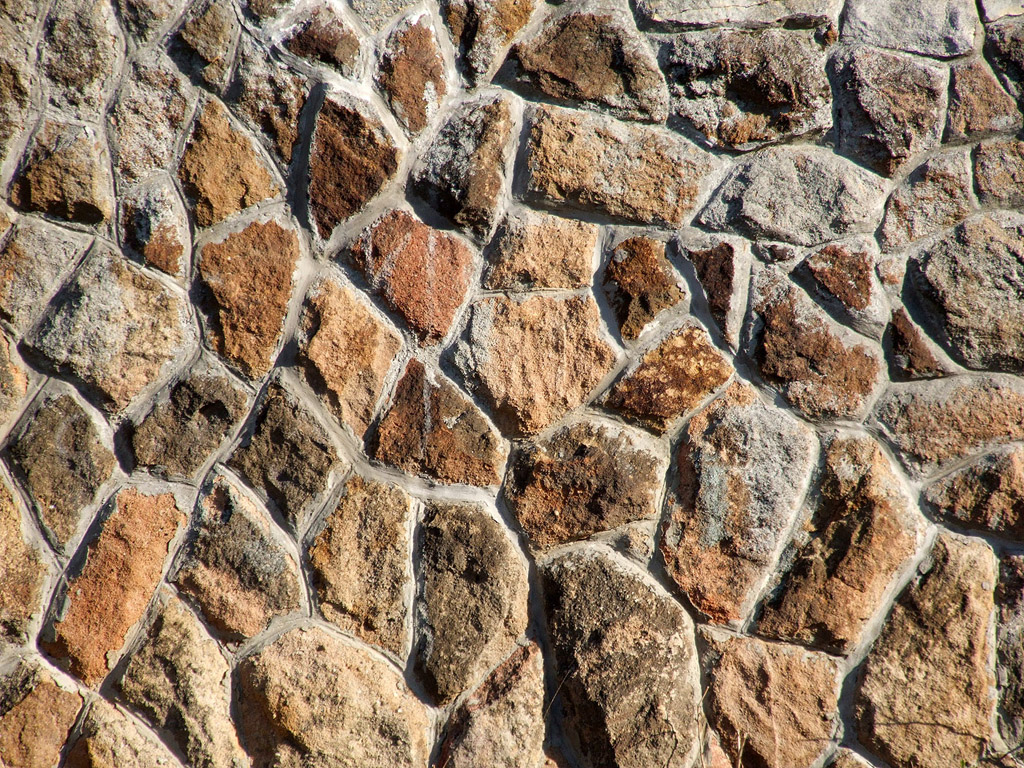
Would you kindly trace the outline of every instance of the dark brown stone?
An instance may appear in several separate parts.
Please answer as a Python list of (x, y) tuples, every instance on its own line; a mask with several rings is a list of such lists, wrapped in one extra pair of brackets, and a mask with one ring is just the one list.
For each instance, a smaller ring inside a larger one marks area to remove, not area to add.
[(924, 336), (918, 327), (914, 325), (903, 308), (898, 308), (893, 312), (890, 327), (890, 338), (892, 354), (890, 364), (890, 372), (896, 377), (906, 380), (937, 378), (942, 377), (947, 373), (927, 344)]
[(734, 347), (738, 344), (739, 336), (745, 312), (751, 260), (750, 250), (745, 244), (732, 242), (716, 238), (700, 238), (699, 242), (691, 242), (687, 239), (680, 239), (679, 246), (682, 253), (692, 264), (708, 305), (708, 310), (729, 343)]
[(612, 251), (611, 258), (605, 270), (604, 286), (619, 324), (622, 337), (629, 340), (637, 339), (643, 330), (660, 312), (681, 302), (687, 297), (679, 285), (680, 281), (666, 257), (664, 243), (644, 237), (633, 237), (622, 242)]
[(306, 19), (300, 22), (284, 41), (285, 47), (295, 55), (332, 66), (345, 76), (351, 78), (354, 74), (361, 47), (358, 35), (342, 19), (338, 17), (326, 5), (315, 8)]
[(138, 186), (121, 199), (120, 220), (123, 243), (127, 252), (146, 264), (174, 277), (179, 277), (184, 271), (192, 246), (185, 209), (170, 180), (165, 177), (161, 177), (153, 183)]
[(447, 92), (447, 80), (444, 60), (428, 15), (419, 14), (402, 21), (389, 35), (382, 50), (377, 79), (387, 97), (392, 110), (408, 131), (417, 135), (427, 126)]
[(490, 78), (501, 62), (504, 52), (520, 32), (528, 23), (538, 4), (537, 0), (442, 0), (441, 9), (470, 80), (475, 83), (482, 83)]
[(189, 13), (172, 44), (172, 51), (184, 69), (210, 88), (217, 89), (223, 85), (230, 69), (240, 30), (240, 26), (231, 3), (226, 0), (201, 0)]

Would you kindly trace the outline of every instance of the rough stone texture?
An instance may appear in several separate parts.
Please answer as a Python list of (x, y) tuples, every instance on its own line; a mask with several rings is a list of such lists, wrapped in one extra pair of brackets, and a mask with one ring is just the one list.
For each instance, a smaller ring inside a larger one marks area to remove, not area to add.
[(645, 443), (642, 437), (628, 429), (616, 428), (595, 421), (579, 421), (528, 447), (515, 456), (510, 465), (504, 491), (506, 502), (535, 547), (544, 549), (643, 519), (651, 519), (658, 515), (661, 480), (665, 468), (664, 463)]
[(231, 66), (239, 36), (240, 26), (231, 3), (226, 0), (201, 0), (190, 11), (172, 43), (172, 51), (182, 68), (205, 86), (216, 90), (223, 86)]
[(527, 210), (519, 213), (507, 215), (498, 227), (493, 244), (487, 253), (488, 263), (484, 271), (483, 286), (491, 290), (576, 289), (589, 286), (594, 269), (594, 258), (599, 232), (595, 225)]
[(473, 256), (467, 246), (458, 239), (422, 223), (403, 210), (393, 210), (378, 219), (362, 233), (350, 249), (350, 257), (390, 308), (398, 312), (417, 336), (422, 345), (432, 345), (442, 340), (448, 333), (468, 290), (473, 268)]
[(290, 299), (293, 275), (299, 258), (299, 239), (296, 231), (272, 220), (267, 222), (253, 222), (240, 231), (229, 234), (220, 241), (204, 244), (198, 258), (198, 277), (205, 292), (203, 305), (209, 319), (210, 333), (216, 350), (252, 379), (262, 377), (271, 367)]
[[(23, 530), (22, 516), (15, 496), (5, 482), (0, 482), (0, 571), (4, 574), (0, 584), (0, 649), (6, 644), (23, 642), (27, 638), (30, 621), (39, 610), (43, 592), (46, 567), (38, 547), (26, 540)], [(0, 714), (0, 733), (3, 732), (3, 716)], [(0, 692), (0, 703), (5, 697)], [(0, 746), (4, 742), (0, 736)]]
[(619, 243), (613, 251), (604, 276), (604, 287), (619, 324), (620, 333), (624, 339), (636, 340), (644, 329), (660, 312), (685, 300), (687, 294), (680, 286), (680, 281), (665, 256), (665, 246), (663, 242), (644, 237), (633, 237)]
[(695, 408), (733, 375), (733, 367), (719, 350), (713, 346), (706, 332), (695, 325), (687, 324), (675, 330), (641, 357), (638, 364), (627, 372), (615, 385), (603, 401), (606, 407), (660, 434), (667, 432), (679, 417)]
[(1024, 120), (1013, 99), (1009, 96), (983, 61), (977, 59), (955, 63), (950, 69), (950, 90), (946, 129), (946, 140), (968, 141), (999, 133), (1016, 133), (1024, 124)]
[(889, 332), (891, 347), (890, 375), (897, 380), (910, 380), (940, 378), (946, 374), (946, 370), (929, 347), (922, 332), (912, 322), (903, 308), (893, 311)]
[(960, 526), (977, 530), (993, 532), (1002, 537), (1018, 541), (1024, 540), (1024, 449), (1010, 446), (987, 455), (943, 478), (926, 490), (924, 497), (936, 510), (939, 515)]
[(746, 308), (751, 258), (750, 249), (741, 242), (732, 242), (719, 238), (706, 239), (701, 237), (692, 242), (689, 238), (681, 238), (678, 244), (683, 256), (692, 263), (706, 300), (710, 313), (731, 346), (737, 346)]
[(433, 28), (426, 14), (415, 14), (405, 19), (391, 31), (380, 54), (379, 85), (384, 91), (393, 112), (410, 134), (419, 134), (432, 119), (448, 90), (444, 60)]
[(116, 4), (122, 24), (127, 32), (141, 43), (151, 42), (172, 19), (178, 16), (184, 4), (183, 0), (117, 0)]
[(274, 617), (300, 608), (300, 588), (298, 568), (294, 557), (275, 534), (276, 527), (267, 514), (255, 504), (225, 475), (218, 473), (200, 497), (189, 538), (175, 581), (181, 591), (195, 599), (208, 621), (219, 631), (234, 640), (251, 638), (262, 631)]
[(669, 574), (692, 605), (712, 622), (719, 624), (739, 623), (746, 616), (770, 574), (787, 539), (813, 468), (815, 448), (812, 433), (789, 415), (764, 404), (750, 386), (735, 384), (689, 422), (677, 455), (679, 479), (666, 504), (668, 513), (660, 548)]
[(988, 60), (991, 61), (1002, 82), (1018, 100), (1023, 96), (1022, 89), (1024, 70), (1024, 56), (1021, 49), (1021, 43), (1024, 39), (1024, 25), (1020, 18), (1008, 18), (987, 26), (985, 30), (984, 51)]
[(306, 103), (309, 87), (304, 77), (274, 62), (258, 46), (248, 43), (243, 46), (239, 56), (240, 61), (229, 97), (237, 107), (242, 117), (249, 125), (267, 136), (276, 155), (287, 166), (292, 160), (295, 146), (299, 139), (301, 113)]
[(476, 682), (514, 649), (516, 641), (526, 629), (528, 583), (521, 557), (502, 527), (479, 505), (429, 502), (420, 531), (418, 573), (419, 586), (415, 611), (419, 629), (416, 651), (416, 668), (421, 673), (430, 692), (440, 703), (447, 703)]
[(503, 297), (486, 298), (473, 305), (468, 334), (468, 347), (464, 348), (460, 365), (475, 389), (491, 409), (496, 423), (506, 432), (517, 435), (539, 432), (585, 401), (592, 390), (611, 369), (615, 361), (615, 353), (600, 332), (598, 307), (591, 296), (562, 298), (532, 296), (521, 300)]
[(989, 722), (995, 706), (994, 677), (989, 667), (989, 658), (994, 652), (989, 632), (994, 610), (993, 592), (997, 574), (995, 556), (983, 541), (942, 533), (936, 541), (921, 579), (905, 589), (864, 663), (854, 705), (860, 743), (891, 765), (924, 768), (977, 763), (990, 733)]
[(995, 21), (1007, 15), (1015, 16), (1024, 14), (1024, 6), (1017, 0), (981, 0), (980, 7), (982, 14), (982, 19), (987, 22), (991, 21)]
[(5, 424), (16, 414), (21, 407), (28, 388), (28, 380), (25, 369), (16, 357), (12, 353), (12, 346), (5, 336), (0, 335), (0, 425)]
[(333, 67), (346, 77), (352, 77), (355, 73), (362, 46), (358, 35), (345, 21), (334, 14), (329, 5), (325, 4), (314, 7), (307, 17), (302, 19), (283, 41), (286, 48), (297, 56)]
[(864, 335), (877, 339), (881, 338), (888, 320), (889, 310), (882, 287), (876, 278), (877, 246), (870, 238), (857, 238), (852, 240), (828, 245), (810, 254), (800, 265), (800, 270), (808, 275), (813, 283), (813, 290), (820, 302), (842, 321)]
[(462, 63), (471, 81), (475, 83), (481, 83), (489, 79), (500, 64), (505, 51), (527, 24), (538, 5), (538, 0), (441, 0), (442, 14), (450, 30)]
[(41, 644), (45, 651), (63, 663), (88, 686), (97, 687), (116, 659), (129, 631), (143, 615), (161, 576), (169, 545), (185, 518), (172, 494), (147, 495), (129, 487), (118, 493), (97, 535), (89, 544), (86, 559), (81, 571), (69, 579), (65, 599), (66, 605), (52, 625), (52, 636), (45, 636)]
[(996, 662), (998, 691), (997, 728), (999, 734), (1010, 749), (1017, 748), (1024, 739), (1024, 642), (1024, 559), (1020, 555), (1007, 555), (1002, 558), (995, 595), (997, 610), (996, 639)]
[[(26, 24), (27, 20), (22, 17), (13, 22), (0, 17), (0, 30), (5, 38), (0, 47), (0, 162), (5, 161), (9, 153), (15, 149), (16, 140), (29, 124), (29, 118), (33, 85), (37, 78), (33, 74), (34, 51), (27, 40), (20, 39), (16, 24)], [(19, 3), (18, 10), (25, 14), (28, 10), (28, 3)]]
[(850, 0), (846, 8), (843, 29), (843, 41), (858, 42), (941, 58), (957, 56), (968, 53), (975, 47), (975, 31), (978, 20), (976, 5), (970, 0), (939, 0), (927, 8), (912, 0)]
[(120, 227), (121, 241), (127, 253), (137, 258), (147, 265), (174, 277), (181, 276), (186, 270), (192, 243), (185, 208), (169, 178), (161, 175), (151, 183), (135, 187), (122, 198), (120, 209)]
[(310, 544), (309, 557), (321, 611), (328, 620), (366, 642), (380, 646), (397, 655), (403, 655), (409, 634), (406, 624), (408, 605), (406, 590), (411, 578), (411, 547), (408, 529), (412, 500), (401, 488), (354, 475), (345, 485), (337, 505), (327, 518), (323, 529)]
[(247, 768), (248, 762), (239, 744), (229, 712), (229, 692), (226, 683), (230, 675), (229, 667), (214, 641), (178, 599), (165, 596), (161, 611), (149, 628), (144, 642), (132, 657), (118, 686), (127, 701), (141, 711), (151, 723), (173, 734), (176, 745), (186, 756), (190, 764), (199, 768)]
[(332, 278), (328, 278), (314, 287), (307, 300), (307, 307), (302, 321), (299, 359), (304, 377), (342, 423), (350, 427), (358, 438), (364, 434), (374, 414), (390, 368), (402, 345), (400, 336), (351, 290)]
[(61, 749), (70, 732), (82, 703), (82, 696), (58, 686), (46, 671), (22, 663), (0, 679), (0, 751), (6, 765), (28, 768), (49, 768), (58, 763)]
[(698, 746), (699, 676), (692, 621), (678, 604), (637, 573), (618, 564), (608, 553), (575, 551), (563, 554), (541, 567), (543, 597), (548, 616), (548, 629), (559, 686), (557, 693), (564, 711), (563, 726), (571, 744), (586, 766), (616, 765), (625, 768), (641, 768), (654, 765), (678, 768), (691, 765)]
[(972, 181), (970, 160), (966, 152), (951, 152), (932, 157), (912, 172), (896, 189), (887, 202), (885, 215), (880, 232), (880, 241), (887, 251), (898, 250), (915, 241), (963, 221), (971, 214), (973, 206), (971, 197)]
[(101, 699), (92, 704), (82, 723), (79, 736), (69, 752), (63, 765), (67, 768), (149, 768), (156, 766), (174, 765), (176, 759), (168, 749), (152, 735), (144, 732), (127, 716), (112, 705)]
[(1010, 208), (1017, 208), (1024, 205), (1024, 194), (1021, 190), (1024, 183), (1024, 143), (1015, 139), (996, 140), (980, 143), (975, 151), (974, 160), (975, 182), (979, 200), (982, 204)]
[(712, 27), (730, 24), (738, 26), (758, 26), (770, 24), (789, 24), (793, 26), (813, 26), (833, 20), (839, 15), (842, 4), (839, 0), (739, 0), (637, 0), (637, 11), (646, 22), (698, 27)]
[(420, 474), (442, 483), (458, 483), (481, 486), (498, 485), (507, 450), (500, 436), (470, 399), (449, 380), (414, 358), (408, 363), (376, 431), (369, 441), (369, 451), (374, 458), (413, 474)]
[(351, 0), (351, 4), (354, 11), (367, 26), (374, 32), (380, 32), (385, 25), (399, 13), (409, 8), (415, 4), (414, 0)]
[(723, 30), (691, 32), (658, 39), (660, 60), (668, 78), (673, 114), (684, 120), (705, 136), (711, 145), (744, 150), (798, 137), (823, 133), (832, 126), (832, 92), (825, 72), (826, 46), (817, 40), (814, 30), (773, 29), (760, 30)]

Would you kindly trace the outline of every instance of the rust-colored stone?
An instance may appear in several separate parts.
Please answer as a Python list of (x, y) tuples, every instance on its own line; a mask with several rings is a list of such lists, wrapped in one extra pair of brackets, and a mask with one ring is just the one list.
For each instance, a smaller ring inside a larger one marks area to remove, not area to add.
[(395, 114), (411, 134), (419, 134), (426, 126), (448, 91), (444, 60), (428, 15), (420, 14), (405, 19), (389, 34), (382, 52), (377, 78)]
[(22, 516), (14, 495), (5, 482), (0, 481), (0, 575), (0, 649), (6, 642), (21, 643), (27, 639), (27, 632), (31, 618), (40, 608), (46, 568), (38, 547), (26, 541), (22, 526)]
[(663, 242), (644, 237), (632, 237), (618, 244), (611, 254), (611, 258), (605, 271), (604, 286), (620, 326), (620, 333), (624, 339), (636, 340), (645, 328), (660, 312), (685, 300), (686, 294), (680, 286), (680, 280), (665, 256), (665, 246)]
[(907, 380), (937, 378), (946, 375), (946, 371), (928, 346), (922, 333), (911, 321), (905, 309), (899, 308), (892, 313), (890, 329), (890, 337), (892, 352), (890, 369), (897, 377)]
[(61, 751), (82, 705), (82, 696), (57, 686), (48, 674), (40, 670), (21, 665), (0, 681), (0, 758), (5, 766), (13, 768), (51, 768), (58, 763)]
[(983, 457), (937, 482), (925, 491), (925, 499), (934, 506), (939, 515), (967, 528), (991, 532), (1018, 541), (1024, 540), (1024, 448), (1009, 447)]

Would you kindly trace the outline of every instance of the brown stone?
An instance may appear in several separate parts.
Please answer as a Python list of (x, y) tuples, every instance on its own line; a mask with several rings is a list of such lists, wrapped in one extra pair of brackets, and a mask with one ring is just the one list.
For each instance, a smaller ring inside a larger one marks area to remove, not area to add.
[(351, 259), (390, 307), (399, 313), (424, 345), (437, 343), (446, 336), (468, 290), (473, 268), (473, 255), (459, 239), (425, 225), (403, 210), (393, 210), (378, 219), (364, 231), (350, 249)]
[(218, 473), (200, 497), (192, 525), (193, 529), (179, 569), (174, 579), (180, 590), (193, 597), (210, 623), (232, 640), (248, 639), (262, 632), (274, 617), (298, 610), (300, 606), (300, 577), (294, 556), (280, 542), (276, 526), (265, 512), (255, 504), (225, 475)]
[(860, 743), (895, 768), (933, 768), (977, 764), (990, 735), (990, 722), (995, 706), (994, 677), (988, 663), (994, 652), (990, 631), (994, 609), (993, 592), (996, 580), (996, 560), (990, 547), (982, 541), (943, 533), (937, 539), (920, 581), (909, 586), (897, 601), (863, 665), (854, 705)]
[(975, 150), (974, 163), (975, 182), (979, 200), (982, 204), (1008, 208), (1016, 208), (1024, 204), (1024, 142), (1009, 137), (1009, 139), (995, 139), (980, 143)]
[(178, 176), (191, 205), (196, 222), (201, 227), (211, 226), (242, 210), (262, 201), (275, 197), (280, 191), (251, 139), (233, 126), (229, 120), (227, 111), (219, 102), (211, 100), (203, 107), (194, 125), (178, 168)]
[(370, 441), (369, 450), (374, 458), (413, 474), (420, 474), (442, 483), (459, 483), (483, 486), (498, 485), (507, 450), (500, 436), (470, 399), (449, 380), (439, 373), (426, 369), (422, 363), (414, 358), (409, 362), (375, 434)]
[(310, 151), (308, 192), (311, 217), (321, 238), (327, 239), (338, 224), (356, 214), (395, 177), (403, 154), (368, 104), (349, 104), (327, 97), (317, 117)]
[(59, 688), (45, 671), (22, 664), (0, 679), (0, 751), (5, 765), (21, 768), (51, 768), (58, 763), (61, 751), (82, 705), (81, 695)]
[(897, 187), (888, 200), (879, 239), (887, 251), (898, 250), (914, 241), (956, 224), (968, 217), (973, 209), (971, 190), (972, 186), (970, 160), (966, 152), (961, 151), (934, 156), (921, 165)]
[(81, 571), (69, 579), (65, 600), (67, 604), (52, 626), (52, 633), (41, 642), (43, 649), (61, 662), (67, 661), (70, 671), (89, 686), (96, 687), (103, 679), (119, 654), (129, 631), (142, 617), (161, 578), (169, 544), (184, 521), (184, 515), (178, 507), (173, 494), (146, 495), (132, 487), (118, 493), (98, 534), (89, 544), (87, 557)]
[(473, 305), (467, 346), (461, 350), (459, 363), (468, 379), (492, 410), (496, 422), (504, 431), (517, 435), (539, 432), (585, 401), (590, 393), (615, 364), (615, 353), (600, 330), (598, 307), (590, 295), (564, 298), (533, 296), (522, 299), (503, 297), (486, 298)]
[(538, 4), (536, 0), (442, 0), (441, 9), (470, 80), (475, 84), (481, 84), (491, 78), (503, 58), (504, 52), (528, 23)]
[[(39, 611), (47, 569), (38, 547), (26, 541), (23, 531), (22, 516), (15, 496), (5, 482), (0, 482), (0, 571), (3, 575), (0, 579), (0, 649), (7, 643), (19, 644), (27, 640), (29, 625), (34, 615)], [(4, 730), (0, 724), (0, 734)]]
[(196, 77), (209, 88), (218, 89), (223, 85), (231, 66), (240, 31), (240, 26), (231, 3), (226, 0), (201, 0), (190, 11), (172, 43), (172, 50), (183, 69)]
[(411, 578), (411, 546), (408, 530), (409, 519), (412, 514), (412, 500), (400, 487), (367, 480), (355, 474), (345, 485), (337, 505), (327, 518), (323, 529), (312, 542), (309, 549), (309, 562), (312, 569), (321, 611), (328, 620), (366, 642), (380, 646), (399, 656), (403, 655), (409, 635), (406, 620), (408, 605), (406, 590)]
[(985, 456), (945, 477), (927, 489), (924, 498), (934, 506), (939, 515), (958, 525), (977, 530), (993, 532), (1000, 536), (1018, 541), (1024, 540), (1024, 450), (1018, 447), (1008, 447)]
[(354, 77), (361, 47), (359, 37), (344, 20), (333, 13), (327, 5), (314, 7), (308, 17), (299, 22), (284, 40), (284, 45), (291, 53), (309, 60), (323, 63), (333, 67), (346, 77)]
[(1009, 96), (982, 60), (977, 59), (966, 61), (958, 61), (950, 68), (950, 90), (946, 129), (946, 140), (968, 141), (999, 133), (1016, 133), (1024, 124), (1024, 120), (1013, 98)]
[(811, 278), (814, 292), (822, 303), (835, 316), (861, 333), (875, 339), (881, 339), (889, 316), (889, 309), (881, 286), (876, 278), (877, 248), (873, 239), (865, 237), (828, 245), (810, 254), (800, 265), (800, 271)]
[(626, 428), (613, 428), (594, 421), (581, 421), (565, 427), (547, 438), (524, 448), (511, 462), (504, 488), (505, 500), (536, 548), (543, 549), (615, 528), (633, 521), (657, 517), (659, 510), (658, 498), (665, 469), (664, 462), (645, 445), (642, 436)]
[(248, 125), (263, 133), (270, 140), (273, 150), (286, 166), (292, 162), (294, 150), (299, 139), (299, 125), (301, 113), (306, 103), (310, 88), (305, 77), (275, 62), (262, 47), (248, 42), (242, 48), (239, 56), (240, 62), (233, 80), (231, 99)]
[(406, 18), (389, 33), (380, 56), (377, 80), (397, 118), (411, 134), (418, 134), (428, 125), (448, 91), (445, 64), (434, 30), (426, 14), (416, 14)]
[(619, 219), (641, 224), (679, 226), (692, 211), (705, 177), (712, 169), (712, 158), (681, 137), (652, 127), (623, 124), (598, 115), (542, 106), (536, 108), (531, 123), (527, 152), (527, 195), (530, 200), (545, 204), (594, 211)]
[(603, 405), (660, 434), (667, 432), (679, 417), (695, 408), (733, 375), (733, 369), (727, 358), (712, 344), (706, 332), (694, 324), (686, 324), (673, 331), (654, 347), (648, 350), (632, 368), (618, 381), (605, 398)]
[(635, 340), (640, 336), (645, 327), (663, 311), (685, 300), (687, 294), (680, 286), (680, 280), (665, 256), (665, 242), (644, 237), (632, 237), (618, 244), (611, 254), (611, 258), (605, 270), (604, 287), (619, 324), (620, 333), (624, 339)]
[(540, 288), (569, 289), (583, 288), (590, 284), (594, 268), (594, 258), (599, 232), (598, 226), (587, 223), (526, 210), (520, 213), (508, 214), (500, 224), (493, 243), (487, 254), (488, 261), (483, 278), (484, 287), (491, 290), (528, 290)]
[(997, 730), (1009, 750), (1018, 749), (1024, 738), (1024, 559), (1023, 556), (1007, 554), (1001, 558), (999, 576), (995, 594), (995, 603), (997, 607), (996, 642), (996, 672), (998, 685)]
[(151, 42), (171, 20), (179, 15), (185, 3), (181, 0), (116, 0), (116, 4), (120, 18), (126, 31), (141, 43)]
[(152, 183), (135, 187), (122, 198), (120, 210), (120, 227), (122, 242), (127, 252), (146, 264), (174, 277), (184, 274), (192, 244), (185, 209), (170, 180), (165, 177), (160, 177)]
[(5, 336), (0, 335), (0, 425), (6, 423), (21, 407), (28, 388), (28, 380), (25, 369), (19, 361), (12, 353), (11, 344)]
[[(35, 49), (29, 40), (22, 39), (25, 35), (19, 35), (19, 25), (29, 24), (28, 20), (22, 17), (13, 22), (0, 17), (0, 32), (4, 37), (4, 42), (0, 46), (0, 162), (6, 161), (8, 154), (16, 149), (17, 139), (29, 124), (34, 74)], [(28, 14), (28, 3), (19, 1), (16, 10), (20, 13)]]
[(172, 766), (176, 763), (176, 758), (155, 736), (142, 730), (133, 720), (103, 699), (97, 699), (92, 704), (80, 727), (79, 737), (69, 752), (63, 765), (67, 768), (146, 768)]
[(692, 263), (708, 304), (708, 310), (729, 343), (733, 346), (737, 345), (745, 311), (751, 259), (749, 249), (742, 242), (732, 242), (717, 238), (707, 239), (701, 238), (702, 242), (692, 242), (682, 239), (678, 242), (683, 255)]
[(890, 328), (890, 339), (892, 354), (890, 366), (890, 374), (899, 379), (908, 380), (938, 378), (946, 375), (946, 370), (929, 347), (920, 329), (914, 325), (903, 308), (893, 311)]

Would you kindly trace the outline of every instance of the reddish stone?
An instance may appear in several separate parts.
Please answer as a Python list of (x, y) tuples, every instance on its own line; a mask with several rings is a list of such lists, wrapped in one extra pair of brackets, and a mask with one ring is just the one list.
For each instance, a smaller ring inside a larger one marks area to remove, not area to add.
[(906, 380), (938, 378), (948, 374), (929, 347), (922, 332), (910, 319), (905, 310), (901, 307), (893, 311), (890, 327), (890, 339), (892, 354), (890, 370), (896, 377)]
[(61, 752), (83, 702), (80, 695), (57, 686), (46, 672), (20, 664), (0, 682), (0, 752), (4, 765), (13, 768), (51, 768), (59, 762)]
[(417, 134), (425, 128), (447, 93), (447, 82), (444, 60), (428, 15), (418, 14), (404, 20), (392, 30), (384, 44), (377, 79), (387, 97), (392, 110), (410, 133)]
[(946, 131), (946, 138), (962, 141), (968, 141), (998, 133), (1013, 133), (1019, 130), (1024, 122), (1014, 99), (1004, 90), (982, 59), (958, 61), (951, 67), (950, 91)]
[(648, 324), (661, 312), (685, 300), (686, 294), (680, 286), (680, 281), (665, 256), (665, 243), (644, 237), (634, 237), (621, 242), (612, 252), (611, 259), (605, 271), (604, 286), (620, 326), (620, 333), (624, 339), (636, 340)]

